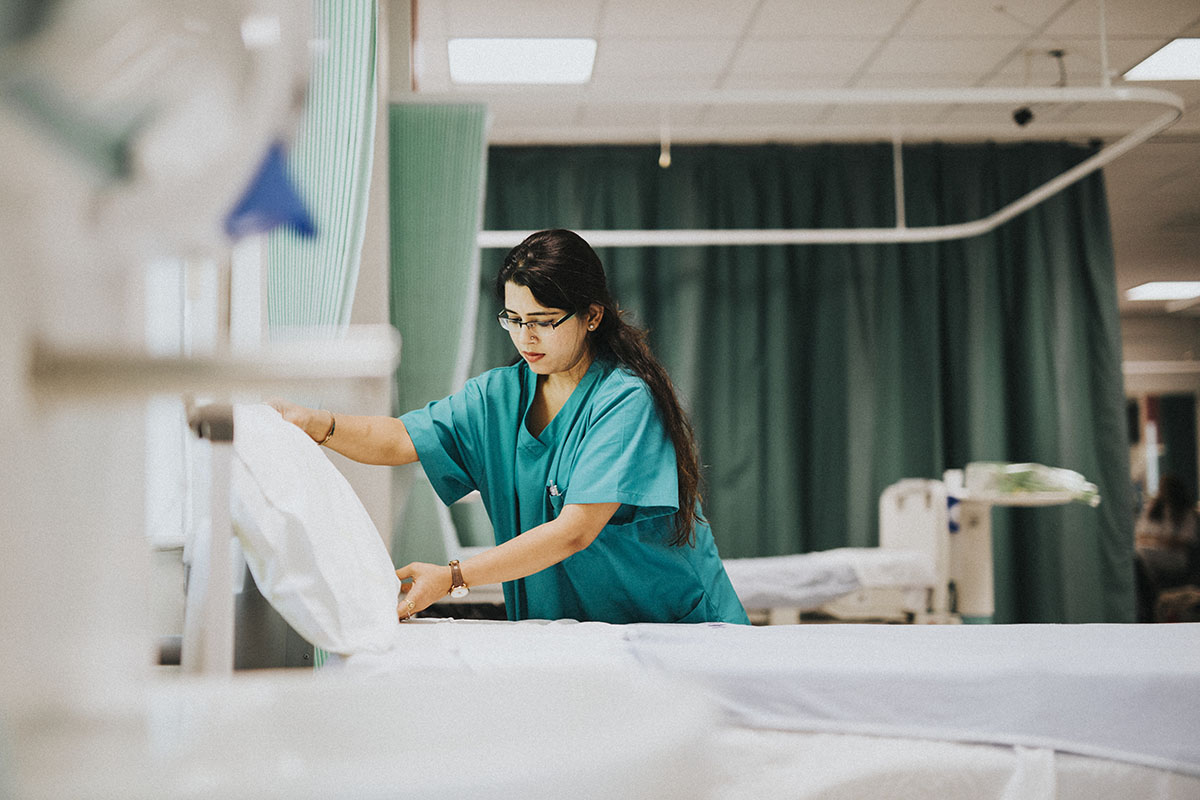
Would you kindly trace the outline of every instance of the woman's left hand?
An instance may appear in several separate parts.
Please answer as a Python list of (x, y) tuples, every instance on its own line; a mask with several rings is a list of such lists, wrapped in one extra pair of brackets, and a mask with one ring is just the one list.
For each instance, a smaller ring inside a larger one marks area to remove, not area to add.
[(421, 562), (413, 562), (395, 571), (402, 584), (402, 591), (406, 592), (405, 597), (400, 602), (397, 609), (398, 618), (402, 621), (425, 609), (448, 594), (451, 588), (452, 580), (450, 567)]

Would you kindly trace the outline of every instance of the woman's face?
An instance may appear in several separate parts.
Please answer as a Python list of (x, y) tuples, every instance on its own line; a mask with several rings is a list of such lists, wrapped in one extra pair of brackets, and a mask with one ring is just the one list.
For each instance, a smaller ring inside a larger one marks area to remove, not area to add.
[[(515, 347), (534, 373), (541, 375), (574, 372), (584, 373), (591, 361), (587, 340), (589, 326), (596, 327), (603, 310), (594, 305), (585, 315), (576, 314), (556, 325), (521, 325), (508, 333)], [(569, 310), (543, 307), (527, 287), (509, 281), (505, 287), (504, 314), (511, 319), (526, 323), (530, 322), (557, 323), (569, 314)]]

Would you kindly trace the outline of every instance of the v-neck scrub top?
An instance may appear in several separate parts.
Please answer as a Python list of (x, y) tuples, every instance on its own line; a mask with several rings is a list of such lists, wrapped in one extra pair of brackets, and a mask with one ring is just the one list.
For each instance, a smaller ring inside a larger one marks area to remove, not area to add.
[(561, 410), (536, 437), (525, 423), (535, 393), (537, 377), (524, 362), (490, 371), (468, 381), (461, 391), (401, 417), (413, 441), (424, 470), (441, 500), (448, 505), (478, 488), (499, 544), (558, 516), (564, 504), (621, 503), (614, 516), (587, 548), (548, 568), (503, 585), (508, 619), (569, 619), (618, 623), (651, 622), (749, 622), (724, 570), (708, 523), (696, 522), (693, 545), (670, 546), (679, 497), (674, 447), (659, 417), (649, 388), (640, 378), (608, 362), (594, 361)]

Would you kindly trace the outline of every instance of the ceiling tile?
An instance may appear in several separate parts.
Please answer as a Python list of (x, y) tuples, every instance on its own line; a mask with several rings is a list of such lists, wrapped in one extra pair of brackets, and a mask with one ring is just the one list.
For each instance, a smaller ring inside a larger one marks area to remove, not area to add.
[[(1184, 32), (1200, 18), (1200, 7), (1192, 0), (1105, 0), (1105, 24), (1108, 37), (1155, 37), (1171, 38)], [(1045, 34), (1049, 36), (1072, 36), (1099, 37), (1100, 27), (1099, 2), (1078, 0), (1047, 27)]]
[(849, 86), (848, 76), (807, 73), (798, 73), (782, 71), (774, 71), (767, 73), (730, 73), (722, 78), (719, 85), (721, 89), (768, 90), (781, 90), (830, 89), (845, 88)]
[(833, 36), (838, 37), (883, 37), (894, 27), (912, 4), (912, 0), (857, 0), (851, 3), (844, 0), (807, 0), (803, 3), (792, 0), (765, 0), (760, 6), (748, 34), (756, 38)]
[(921, 0), (896, 31), (895, 36), (907, 38), (980, 37), (1022, 37), (1034, 34), (1055, 11), (1061, 3), (1042, 0), (1017, 0), (1002, 3), (968, 2), (961, 0)]
[(754, 74), (767, 75), (778, 72), (821, 75), (848, 78), (858, 71), (876, 46), (873, 40), (851, 39), (805, 38), (801, 39), (750, 39), (743, 42), (736, 51), (731, 68), (731, 74)]
[[(602, 0), (556, 0), (550, 3), (539, 0), (505, 0), (499, 3), (492, 0), (443, 0), (447, 8), (447, 32), (452, 37), (597, 37)], [(423, 0), (418, 6), (419, 11), (429, 0)]]
[(622, 37), (667, 35), (679, 38), (733, 38), (739, 36), (749, 23), (754, 7), (754, 3), (723, 0), (688, 0), (684, 2), (648, 2), (644, 0), (606, 0), (601, 18), (601, 35)]
[[(1100, 86), (1099, 0), (700, 0), (419, 0), (415, 49), (420, 91), (486, 99), (493, 114), (491, 140), (504, 143), (657, 142), (662, 123), (661, 109), (643, 104), (613, 102), (614, 98), (707, 89), (768, 89), (1009, 86), (1052, 86), (1060, 80), (1058, 64), (1047, 51), (1064, 49), (1068, 86)], [(1181, 95), (1189, 110), (1168, 130), (1105, 167), (1120, 286), (1141, 271), (1188, 277), (1196, 274), (1200, 188), (1200, 81), (1132, 83)], [(600, 42), (593, 82), (571, 94), (560, 88), (539, 92), (528, 87), (462, 87), (449, 84), (445, 50), (450, 36), (596, 36)], [(670, 130), (674, 142), (857, 140), (888, 137), (895, 126), (885, 109), (710, 105), (671, 108)], [(1108, 61), (1118, 87), (1119, 75), (1176, 35), (1200, 36), (1200, 6), (1196, 0), (1107, 0)], [(905, 132), (934, 120), (947, 140), (1021, 138), (1036, 126), (1042, 131), (1107, 127), (1126, 111), (1109, 113), (1096, 109), (1035, 109), (1037, 125), (1016, 128), (1007, 107), (904, 110)]]
[(606, 37), (599, 42), (593, 75), (599, 80), (622, 75), (658, 76), (669, 75), (718, 75), (724, 70), (732, 53), (734, 44), (732, 40), (690, 39), (627, 39)]
[(594, 75), (589, 88), (598, 95), (611, 99), (613, 95), (632, 95), (637, 93), (664, 94), (672, 92), (706, 90), (718, 88), (719, 76), (715, 74), (701, 74), (695, 73), (670, 75), (666, 74), (647, 75), (631, 73), (610, 73), (603, 75)]
[(935, 40), (892, 39), (886, 44), (871, 63), (866, 74), (872, 76), (890, 74), (912, 74), (958, 76), (964, 86), (973, 85), (991, 72), (999, 64), (1006, 62), (1010, 54), (1021, 46), (1021, 39), (996, 37), (983, 39), (945, 38)]

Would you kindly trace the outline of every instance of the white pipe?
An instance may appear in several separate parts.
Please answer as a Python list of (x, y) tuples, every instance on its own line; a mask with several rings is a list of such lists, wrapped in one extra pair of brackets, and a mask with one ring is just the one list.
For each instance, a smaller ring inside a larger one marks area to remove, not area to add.
[[(873, 105), (878, 104), (982, 104), (1017, 105), (1033, 103), (1143, 103), (1169, 107), (1169, 111), (1156, 117), (1071, 168), (984, 218), (942, 226), (826, 229), (716, 229), (612, 230), (582, 230), (576, 231), (594, 247), (644, 247), (910, 243), (954, 240), (985, 234), (1093, 172), (1173, 124), (1183, 114), (1183, 100), (1173, 93), (1141, 87), (1091, 88), (860, 90), (749, 91), (680, 93), (674, 103), (701, 102), (750, 103)], [(508, 248), (520, 243), (531, 231), (505, 230), (481, 230), (477, 241), (480, 248)], [(651, 102), (641, 95), (624, 102)], [(671, 104), (661, 96), (652, 102)]]
[(295, 391), (299, 386), (311, 390), (390, 380), (400, 359), (400, 335), (389, 325), (351, 325), (338, 340), (304, 340), (272, 342), (257, 349), (193, 357), (162, 357), (127, 348), (80, 346), (68, 349), (34, 339), (28, 355), (29, 384), (48, 402), (53, 399), (87, 401), (104, 396), (127, 397), (169, 393), (206, 395), (235, 392)]
[[(585, 89), (528, 87), (523, 89), (520, 96), (523, 102), (532, 105), (547, 102), (577, 103), (581, 102), (660, 107), (668, 110), (683, 106), (730, 106), (763, 105), (824, 106), (989, 105), (1014, 106), (1044, 103), (1062, 103), (1140, 102), (1182, 107), (1182, 100), (1173, 93), (1145, 86), (1081, 87), (1009, 87), (889, 89), (873, 88), (819, 89), (748, 89), (688, 90), (676, 92), (645, 91), (633, 94)], [(467, 92), (419, 94), (405, 99), (406, 103), (440, 103), (493, 102), (495, 97)]]
[(896, 224), (896, 229), (902, 229), (906, 227), (906, 219), (902, 143), (900, 136), (896, 134), (893, 139), (893, 163), (894, 197)]

